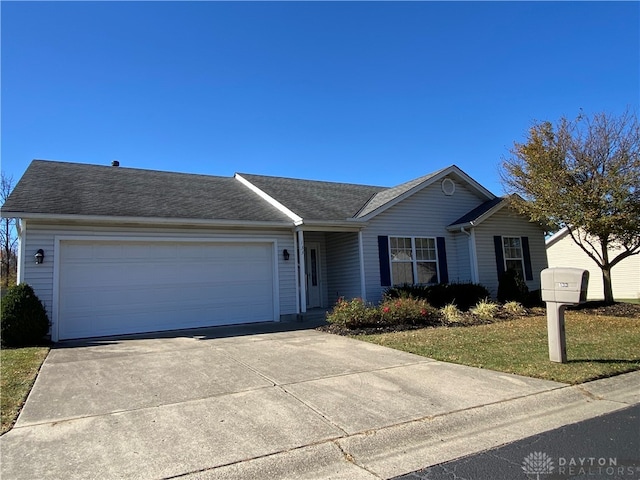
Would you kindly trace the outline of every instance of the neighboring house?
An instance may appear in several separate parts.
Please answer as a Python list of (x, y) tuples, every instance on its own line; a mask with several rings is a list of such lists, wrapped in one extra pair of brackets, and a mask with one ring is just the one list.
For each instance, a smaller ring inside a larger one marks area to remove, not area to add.
[[(602, 272), (598, 265), (573, 241), (567, 229), (563, 228), (546, 241), (548, 263), (550, 267), (574, 267), (589, 270), (589, 280), (587, 296), (588, 300), (603, 300), (604, 296)], [(624, 259), (612, 268), (611, 273), (614, 298), (619, 299), (640, 299), (640, 255), (633, 255)], [(623, 250), (615, 248), (609, 248), (609, 259), (613, 260)], [(599, 243), (594, 244), (599, 248)]]
[[(33, 161), (2, 208), (2, 215), (20, 218), (19, 281), (31, 284), (46, 306), (52, 322), (51, 337), (55, 340), (293, 318), (313, 308), (330, 308), (339, 297), (360, 297), (378, 303), (386, 287), (406, 283), (473, 282), (484, 284), (495, 296), (499, 273), (511, 266), (523, 272), (530, 290), (539, 288), (539, 272), (547, 266), (543, 229), (509, 209), (507, 199), (496, 197), (454, 165), (392, 188), (240, 174), (230, 178), (37, 160)], [(45, 258), (37, 265), (34, 255), (41, 249)]]

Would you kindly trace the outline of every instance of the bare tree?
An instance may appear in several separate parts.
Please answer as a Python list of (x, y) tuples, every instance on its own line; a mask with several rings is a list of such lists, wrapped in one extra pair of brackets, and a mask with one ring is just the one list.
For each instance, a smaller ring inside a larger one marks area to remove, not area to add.
[[(581, 115), (572, 121), (562, 117), (555, 126), (550, 122), (537, 123), (530, 130), (526, 143), (516, 143), (502, 163), (501, 180), (507, 191), (518, 193), (522, 198), (515, 201), (516, 208), (534, 220), (549, 226), (551, 230), (566, 227), (572, 239), (601, 269), (606, 303), (614, 302), (610, 270), (625, 258), (640, 253), (640, 126), (637, 115), (628, 110), (619, 117), (604, 113), (595, 114), (591, 118)], [(610, 250), (614, 247), (621, 249), (621, 253), (610, 259)]]
[[(16, 222), (14, 218), (3, 218), (1, 219), (0, 234), (0, 248), (2, 285), (6, 287), (16, 279), (17, 256), (16, 247), (17, 247)], [(13, 188), (13, 180), (11, 176), (7, 176), (3, 171), (0, 175), (0, 202), (4, 204)]]

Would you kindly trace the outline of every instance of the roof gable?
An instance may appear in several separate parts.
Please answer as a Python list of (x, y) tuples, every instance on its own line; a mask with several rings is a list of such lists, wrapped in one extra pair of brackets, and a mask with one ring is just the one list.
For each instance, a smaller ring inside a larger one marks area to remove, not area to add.
[(381, 213), (392, 206), (438, 181), (450, 175), (465, 183), (477, 194), (483, 198), (492, 199), (496, 197), (490, 192), (456, 166), (452, 165), (443, 169), (377, 193), (363, 208), (356, 216), (360, 219), (368, 219)]

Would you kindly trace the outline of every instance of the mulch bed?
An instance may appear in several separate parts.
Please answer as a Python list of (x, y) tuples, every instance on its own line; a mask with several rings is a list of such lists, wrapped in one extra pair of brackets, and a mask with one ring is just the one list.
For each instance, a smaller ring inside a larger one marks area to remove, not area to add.
[(595, 315), (602, 316), (626, 317), (629, 318), (640, 318), (640, 304), (622, 303), (622, 302), (611, 305), (605, 305), (604, 302), (588, 302), (584, 304), (576, 307), (570, 307), (569, 310), (578, 311)]
[[(588, 302), (584, 304), (576, 307), (569, 307), (568, 310), (596, 316), (607, 316), (633, 318), (640, 319), (640, 304), (620, 303), (616, 303), (612, 305), (605, 305), (604, 302)], [(420, 329), (423, 328), (434, 328), (445, 325), (438, 324), (436, 325), (377, 325), (350, 329), (343, 326), (332, 324), (327, 324), (316, 328), (316, 330), (339, 335), (367, 335)], [(508, 316), (501, 312), (492, 322), (483, 321), (473, 316), (467, 312), (464, 315), (465, 322), (447, 324), (446, 326), (450, 327), (474, 325), (492, 323), (518, 318), (517, 316)], [(528, 309), (529, 315), (540, 316), (546, 315), (546, 309), (541, 307), (537, 307)]]

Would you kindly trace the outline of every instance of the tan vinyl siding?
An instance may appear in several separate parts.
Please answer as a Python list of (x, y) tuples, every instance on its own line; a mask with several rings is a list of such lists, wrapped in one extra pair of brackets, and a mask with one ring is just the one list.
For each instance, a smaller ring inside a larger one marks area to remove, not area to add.
[[(212, 239), (249, 239), (253, 237), (272, 239), (276, 240), (276, 246), (279, 288), (280, 315), (296, 314), (295, 262), (293, 253), (295, 249), (292, 231), (287, 229), (276, 230), (220, 229), (181, 227), (146, 227), (111, 225), (95, 225), (89, 226), (58, 223), (48, 223), (32, 220), (27, 223), (24, 248), (26, 257), (23, 280), (33, 286), (35, 292), (44, 303), (50, 315), (53, 302), (54, 268), (55, 256), (55, 236), (85, 236), (89, 238), (98, 236), (103, 237), (138, 237), (151, 240), (166, 237), (181, 239), (195, 238)], [(45, 251), (45, 259), (43, 265), (36, 265), (33, 256), (39, 247)], [(291, 253), (290, 261), (285, 261), (282, 253), (285, 248)], [(246, 293), (250, 299), (250, 292)]]
[(496, 213), (475, 228), (476, 242), (480, 284), (484, 285), (495, 298), (497, 294), (498, 284), (498, 277), (495, 250), (493, 236), (528, 237), (530, 251), (533, 280), (525, 282), (530, 291), (540, 289), (540, 272), (547, 267), (547, 263), (545, 247), (544, 232), (542, 228), (536, 224), (530, 222), (524, 217), (506, 207)]
[[(550, 267), (573, 267), (587, 269), (589, 273), (589, 282), (587, 296), (588, 300), (600, 300), (604, 299), (603, 283), (601, 270), (595, 262), (573, 241), (569, 235), (566, 235), (547, 246), (547, 256)], [(623, 260), (611, 269), (614, 299), (640, 299), (640, 255), (634, 255)], [(610, 260), (620, 253), (621, 249), (609, 249), (609, 256)]]
[[(446, 226), (482, 203), (487, 198), (480, 198), (463, 184), (452, 178), (457, 186), (453, 196), (446, 196), (442, 191), (440, 182), (436, 182), (411, 196), (370, 220), (370, 223), (363, 233), (363, 241), (366, 287), (366, 297), (368, 301), (376, 302), (380, 300), (383, 292), (387, 288), (380, 285), (380, 269), (378, 251), (378, 236), (394, 236), (445, 237), (446, 247), (449, 281), (466, 281), (469, 277), (468, 254), (466, 258), (459, 250), (457, 233), (447, 232)], [(460, 261), (468, 263), (461, 265)]]

